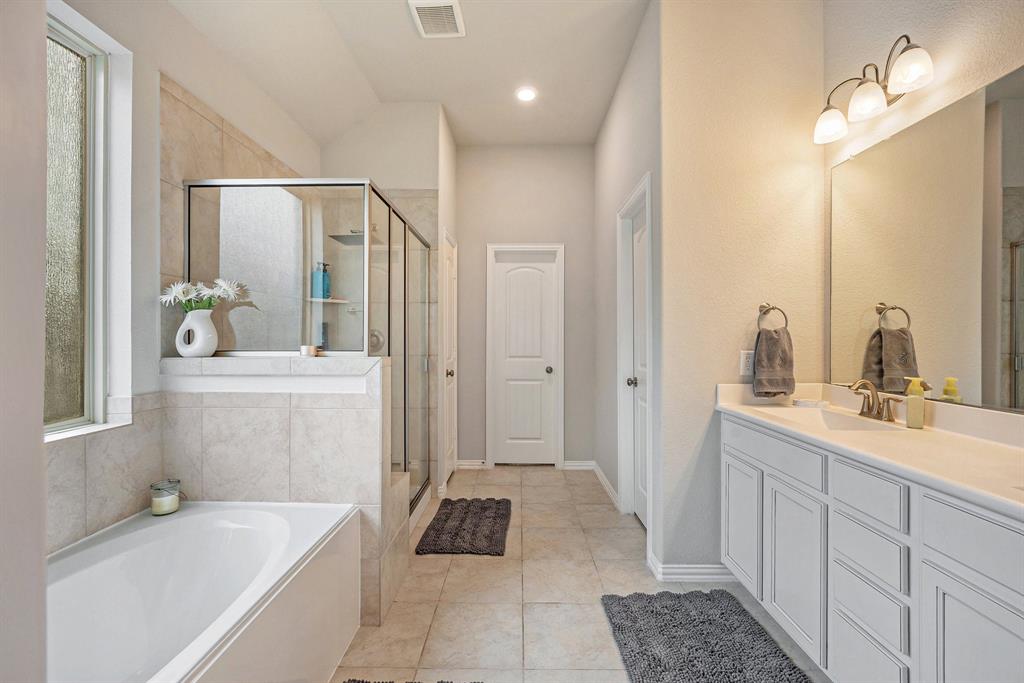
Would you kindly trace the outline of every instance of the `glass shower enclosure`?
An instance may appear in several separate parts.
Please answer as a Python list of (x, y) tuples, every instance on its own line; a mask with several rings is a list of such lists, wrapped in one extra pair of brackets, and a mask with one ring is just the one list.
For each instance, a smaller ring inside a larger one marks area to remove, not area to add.
[(219, 333), (218, 355), (296, 354), (301, 345), (317, 346), (323, 355), (390, 356), (392, 360), (392, 470), (409, 472), (412, 505), (426, 490), (429, 481), (428, 364), (428, 332), (429, 244), (370, 179), (218, 179), (185, 181), (185, 279), (210, 283), (216, 278), (236, 280), (246, 284), (249, 301), (215, 307), (213, 317)]

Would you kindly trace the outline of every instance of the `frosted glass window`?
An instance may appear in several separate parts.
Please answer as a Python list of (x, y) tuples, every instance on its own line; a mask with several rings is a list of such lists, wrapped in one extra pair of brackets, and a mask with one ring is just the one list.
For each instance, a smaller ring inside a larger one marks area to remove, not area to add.
[(86, 267), (87, 225), (88, 72), (86, 58), (52, 39), (47, 39), (47, 211), (46, 238), (44, 424), (48, 426), (86, 418), (88, 292)]

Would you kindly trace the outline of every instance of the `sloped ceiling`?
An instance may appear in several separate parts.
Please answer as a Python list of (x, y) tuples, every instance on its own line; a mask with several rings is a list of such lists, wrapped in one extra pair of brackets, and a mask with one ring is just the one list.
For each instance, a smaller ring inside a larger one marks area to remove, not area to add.
[[(417, 32), (405, 0), (171, 0), (172, 4), (207, 37), (238, 63), (316, 139), (325, 144), (370, 113), (378, 102), (432, 101), (443, 104), (457, 144), (553, 144), (590, 143), (595, 139), (645, 11), (648, 0), (460, 0), (467, 34), (461, 39), (425, 40)], [(526, 106), (515, 100), (514, 90), (525, 83), (537, 87), (539, 98)]]

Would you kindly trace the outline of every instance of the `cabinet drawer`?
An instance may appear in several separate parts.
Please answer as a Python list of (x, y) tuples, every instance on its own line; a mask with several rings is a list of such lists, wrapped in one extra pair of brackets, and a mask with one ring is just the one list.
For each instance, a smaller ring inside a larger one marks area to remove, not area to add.
[(839, 562), (832, 562), (832, 584), (834, 601), (844, 610), (857, 618), (881, 638), (883, 642), (898, 651), (908, 653), (909, 608), (898, 600), (886, 594), (857, 573)]
[(824, 456), (820, 453), (752, 428), (741, 425), (727, 418), (723, 418), (722, 429), (722, 439), (723, 443), (751, 457), (761, 461), (796, 480), (820, 491), (824, 491)]
[(852, 561), (885, 584), (901, 592), (906, 589), (908, 575), (907, 568), (907, 550), (906, 546), (883, 535), (838, 511), (834, 511), (830, 528), (833, 547)]
[(904, 683), (907, 679), (908, 671), (906, 666), (895, 656), (857, 627), (840, 610), (833, 610), (829, 643), (829, 674), (838, 683)]
[(834, 461), (830, 489), (835, 499), (853, 508), (876, 521), (898, 532), (906, 532), (908, 528), (908, 485), (867, 467), (837, 459)]
[(922, 514), (923, 540), (925, 546), (964, 564), (1017, 593), (1024, 594), (1024, 534), (1012, 528), (926, 494), (923, 498)]

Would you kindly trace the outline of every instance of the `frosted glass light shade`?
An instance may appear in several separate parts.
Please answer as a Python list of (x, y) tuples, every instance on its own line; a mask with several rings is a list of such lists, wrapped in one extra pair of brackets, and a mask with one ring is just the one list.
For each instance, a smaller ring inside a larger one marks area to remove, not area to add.
[(904, 48), (896, 60), (890, 72), (887, 84), (887, 89), (890, 94), (902, 94), (910, 92), (925, 86), (932, 80), (934, 73), (932, 61), (928, 52), (919, 46), (911, 44)]
[(863, 79), (854, 91), (849, 102), (848, 113), (848, 120), (854, 122), (866, 120), (884, 112), (888, 106), (885, 93), (878, 83), (868, 79)]
[(828, 105), (818, 117), (814, 130), (813, 140), (815, 144), (826, 144), (844, 137), (848, 131), (848, 127), (846, 118), (841, 111), (830, 105)]

